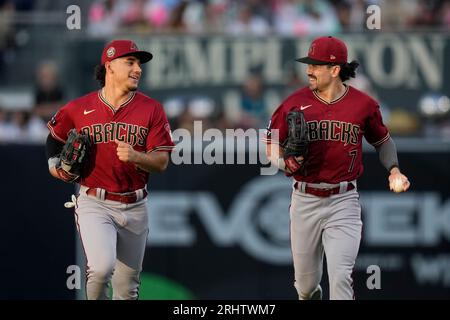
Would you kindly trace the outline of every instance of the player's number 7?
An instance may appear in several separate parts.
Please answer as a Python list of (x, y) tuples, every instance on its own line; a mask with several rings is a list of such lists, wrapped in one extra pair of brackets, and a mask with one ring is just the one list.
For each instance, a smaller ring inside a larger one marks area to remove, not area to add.
[(355, 162), (357, 154), (357, 150), (356, 149), (349, 151), (349, 155), (352, 157), (351, 162), (349, 167), (348, 172), (352, 172), (352, 171), (354, 167)]

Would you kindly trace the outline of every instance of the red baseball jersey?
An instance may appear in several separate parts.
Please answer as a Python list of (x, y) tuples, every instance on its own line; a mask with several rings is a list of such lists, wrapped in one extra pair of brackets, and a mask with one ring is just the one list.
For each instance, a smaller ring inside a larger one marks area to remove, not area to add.
[[(369, 143), (376, 147), (387, 141), (390, 137), (388, 130), (383, 123), (378, 103), (366, 94), (350, 86), (346, 86), (346, 91), (340, 98), (329, 103), (320, 98), (316, 92), (311, 90), (307, 87), (300, 89), (286, 99), (275, 111), (267, 128), (267, 143), (277, 143), (284, 147), (287, 141), (288, 129), (286, 118), (288, 113), (293, 110), (303, 111), (307, 125), (310, 142), (306, 164), (306, 177), (295, 173), (294, 178), (299, 181), (314, 183), (323, 182), (333, 184), (343, 181), (351, 181), (361, 176), (363, 172), (362, 155), (362, 137), (364, 136)], [(278, 129), (278, 140), (275, 139), (274, 129)]]
[(128, 143), (136, 150), (141, 152), (164, 151), (170, 152), (175, 147), (171, 137), (170, 127), (162, 106), (159, 102), (138, 92), (133, 92), (128, 99), (116, 110), (105, 100), (100, 90), (74, 100), (63, 106), (47, 124), (51, 134), (54, 138), (64, 143), (70, 130), (74, 128), (79, 132), (83, 132), (91, 136), (93, 143), (93, 152), (86, 175), (79, 181), (83, 185), (93, 188), (102, 188), (111, 192), (127, 192), (144, 188), (150, 175), (133, 164), (120, 161), (117, 155), (115, 139)]

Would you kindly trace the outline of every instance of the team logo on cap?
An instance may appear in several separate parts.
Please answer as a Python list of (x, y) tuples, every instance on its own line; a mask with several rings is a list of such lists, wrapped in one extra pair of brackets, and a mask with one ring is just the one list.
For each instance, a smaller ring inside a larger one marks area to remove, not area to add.
[(335, 60), (336, 58), (334, 55), (330, 55), (330, 60)]
[(312, 43), (309, 50), (309, 54), (314, 54), (315, 44), (314, 42), (313, 45)]
[(108, 59), (109, 58), (113, 57), (115, 53), (115, 49), (114, 47), (110, 47), (107, 51), (106, 56), (107, 54)]
[(133, 42), (131, 46), (131, 50), (135, 50), (136, 52), (138, 50), (137, 45)]

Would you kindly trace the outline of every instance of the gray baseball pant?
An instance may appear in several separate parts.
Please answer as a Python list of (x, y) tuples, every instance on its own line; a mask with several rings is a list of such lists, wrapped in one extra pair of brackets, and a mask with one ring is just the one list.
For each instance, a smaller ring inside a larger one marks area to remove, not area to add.
[(113, 300), (137, 299), (140, 282), (139, 277), (142, 267), (148, 232), (147, 197), (131, 204), (124, 204), (116, 201), (104, 200), (86, 195), (86, 187), (81, 186), (75, 213), (77, 227), (85, 254), (87, 262), (87, 272), (86, 291), (88, 300), (108, 299), (109, 283), (112, 282)]
[(322, 277), (323, 263), (323, 255), (326, 254), (330, 293), (330, 298), (339, 300), (354, 299), (354, 293), (352, 285), (352, 272), (358, 253), (362, 230), (361, 211), (358, 192), (354, 189), (344, 193), (332, 195), (324, 198), (304, 193), (294, 188), (292, 195), (290, 211), (290, 223), (291, 243), (295, 274), (295, 287), (300, 299), (308, 299), (320, 283)]

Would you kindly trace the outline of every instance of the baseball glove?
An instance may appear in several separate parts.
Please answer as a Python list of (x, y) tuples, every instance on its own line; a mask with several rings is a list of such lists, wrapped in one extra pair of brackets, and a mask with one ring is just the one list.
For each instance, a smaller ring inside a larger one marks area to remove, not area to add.
[[(308, 153), (309, 137), (306, 123), (303, 112), (299, 111), (292, 111), (287, 115), (286, 120), (288, 124), (288, 136), (287, 143), (285, 149), (284, 158), (286, 166), (289, 170), (291, 174), (299, 172), (303, 175), (306, 175), (306, 172), (304, 163)], [(297, 159), (300, 157), (304, 158), (301, 160)]]
[(61, 152), (60, 157), (60, 164), (56, 167), (59, 177), (63, 180), (67, 182), (76, 182), (81, 176), (83, 172), (83, 169), (89, 157), (89, 153), (91, 145), (91, 141), (88, 135), (78, 133), (74, 128), (69, 132), (67, 140)]

